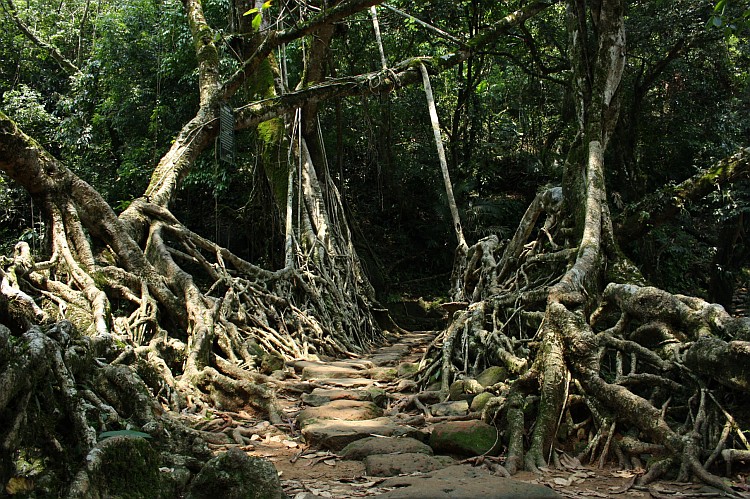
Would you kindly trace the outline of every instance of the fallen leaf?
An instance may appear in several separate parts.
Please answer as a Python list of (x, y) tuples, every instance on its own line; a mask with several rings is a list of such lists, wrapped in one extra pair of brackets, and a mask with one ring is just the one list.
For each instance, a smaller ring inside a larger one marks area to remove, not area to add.
[(324, 460), (323, 463), (330, 466), (336, 466), (336, 461), (333, 459), (327, 459), (329, 460)]
[(628, 491), (634, 484), (638, 476), (634, 475), (626, 482), (622, 485), (618, 487), (609, 487), (609, 492), (615, 494), (619, 494)]
[(368, 488), (375, 485), (380, 482), (371, 481), (367, 481), (369, 482), (360, 483), (356, 483), (352, 484), (352, 487), (359, 488)]
[(560, 462), (564, 467), (572, 470), (575, 469), (583, 468), (582, 464), (578, 458), (570, 456), (564, 452), (560, 457)]
[(586, 489), (584, 489), (581, 494), (582, 496), (589, 497), (594, 497), (605, 498), (609, 497), (607, 495), (594, 490)]
[(638, 476), (638, 473), (633, 470), (619, 470), (611, 472), (611, 475), (617, 477), (629, 478), (634, 476)]

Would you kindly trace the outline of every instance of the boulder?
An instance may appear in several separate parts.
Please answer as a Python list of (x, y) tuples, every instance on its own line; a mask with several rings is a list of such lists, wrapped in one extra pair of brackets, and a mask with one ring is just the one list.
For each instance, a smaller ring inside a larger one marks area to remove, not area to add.
[(488, 401), (494, 397), (493, 393), (484, 392), (477, 395), (473, 398), (471, 402), (470, 407), (471, 412), (479, 412), (483, 410)]
[(89, 497), (102, 497), (163, 498), (172, 496), (179, 492), (171, 488), (177, 483), (168, 475), (159, 471), (162, 465), (159, 454), (146, 437), (119, 435), (102, 439), (90, 455), (96, 457), (91, 459), (85, 471), (78, 474), (68, 497), (78, 498)]
[(483, 387), (487, 387), (492, 386), (498, 383), (507, 379), (508, 375), (507, 368), (500, 366), (491, 366), (485, 370), (476, 377), (476, 381), (480, 383)]
[(185, 499), (213, 499), (220, 497), (227, 499), (286, 499), (286, 495), (281, 486), (277, 471), (272, 463), (262, 458), (252, 457), (237, 449), (230, 450), (210, 460), (202, 469), (189, 486)]
[(468, 421), (449, 421), (436, 424), (432, 428), (429, 444), (436, 453), (444, 453), (465, 456), (474, 456), (483, 454), (496, 455), (500, 448), (499, 435), (495, 427), (478, 420)]

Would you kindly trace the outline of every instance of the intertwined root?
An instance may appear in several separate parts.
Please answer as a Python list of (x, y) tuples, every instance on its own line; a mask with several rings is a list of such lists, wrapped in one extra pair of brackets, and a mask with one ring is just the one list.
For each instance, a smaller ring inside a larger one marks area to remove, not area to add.
[[(560, 291), (573, 270), (580, 269), (580, 251), (565, 244), (566, 229), (558, 226), (556, 209), (551, 210), (543, 224), (537, 222), (545, 212), (542, 193), (527, 212), (514, 238), (505, 245), (492, 236), (469, 248), (462, 306), (451, 304), (456, 311), (452, 321), (423, 360), (422, 381), (425, 385), (440, 371), (442, 392), (446, 397), (454, 380), (475, 377), (488, 366), (503, 366), (508, 378), (484, 389), (494, 395), (480, 416), (500, 426), (507, 444), (506, 469), (512, 473), (522, 468), (536, 470), (556, 460), (558, 452), (565, 452), (601, 466), (612, 461), (627, 469), (644, 467), (643, 455), (649, 456), (648, 471), (641, 479), (645, 484), (675, 469), (682, 480), (697, 479), (728, 491), (727, 485), (715, 476), (718, 459), (730, 462), (750, 448), (733, 414), (742, 410), (740, 393), (748, 391), (750, 378), (743, 366), (749, 365), (748, 321), (729, 316), (722, 307), (695, 298), (675, 295), (642, 284), (642, 279), (630, 279), (638, 284), (610, 282), (599, 297)], [(574, 278), (584, 281), (588, 278), (581, 273)]]

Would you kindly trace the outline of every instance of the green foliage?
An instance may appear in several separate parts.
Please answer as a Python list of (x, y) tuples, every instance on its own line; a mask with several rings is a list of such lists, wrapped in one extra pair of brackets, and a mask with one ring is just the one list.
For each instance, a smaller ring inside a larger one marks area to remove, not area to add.
[(252, 27), (255, 31), (259, 30), (262, 22), (263, 16), (263, 12), (271, 7), (272, 1), (268, 0), (269, 1), (264, 2), (260, 8), (253, 8), (245, 12), (243, 15), (244, 16), (255, 14), (253, 18), (251, 23)]
[(19, 84), (15, 89), (6, 91), (3, 95), (2, 101), (5, 113), (29, 134), (44, 140), (54, 135), (54, 131), (60, 121), (58, 117), (47, 111), (41, 93), (24, 84)]
[(721, 29), (726, 37), (730, 37), (738, 34), (747, 35), (750, 30), (750, 7), (745, 2), (734, 0), (718, 0), (708, 21), (707, 26), (714, 29)]

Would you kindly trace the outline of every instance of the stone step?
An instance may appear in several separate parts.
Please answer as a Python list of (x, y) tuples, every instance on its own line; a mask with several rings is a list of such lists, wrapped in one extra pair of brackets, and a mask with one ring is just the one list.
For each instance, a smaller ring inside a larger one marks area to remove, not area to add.
[(320, 384), (332, 387), (345, 388), (353, 389), (358, 388), (374, 387), (376, 383), (375, 381), (369, 378), (332, 378), (328, 379), (323, 379), (317, 384)]
[(387, 417), (358, 421), (323, 420), (307, 425), (302, 429), (302, 433), (309, 445), (322, 447), (336, 452), (341, 450), (352, 442), (375, 435), (380, 435), (388, 437), (395, 436), (406, 436), (420, 440), (424, 439), (425, 435), (418, 429), (408, 426), (397, 425)]
[(420, 453), (403, 453), (401, 454), (382, 454), (367, 456), (364, 461), (366, 472), (368, 476), (382, 477), (391, 477), (404, 474), (425, 473), (441, 469), (454, 464), (454, 460), (450, 457), (446, 456), (433, 456)]
[(391, 455), (396, 454), (408, 454), (419, 453), (429, 455), (433, 455), (433, 451), (430, 446), (419, 440), (408, 437), (368, 437), (355, 441), (346, 446), (339, 454), (342, 459), (355, 460), (363, 460), (367, 457), (376, 455), (385, 454)]
[(335, 420), (354, 421), (375, 419), (383, 416), (383, 410), (372, 402), (368, 401), (335, 400), (318, 407), (309, 407), (303, 410), (298, 414), (297, 419), (298, 426), (302, 428), (319, 421), (324, 420)]
[(528, 483), (491, 474), (485, 469), (468, 465), (454, 465), (422, 475), (401, 476), (387, 479), (380, 484), (381, 487), (397, 487), (396, 489), (376, 497), (387, 499), (474, 499), (478, 498), (489, 499), (532, 499), (561, 498), (558, 494), (551, 489), (542, 485)]
[(316, 388), (310, 393), (303, 394), (301, 398), (304, 403), (309, 406), (321, 406), (335, 400), (370, 401), (381, 407), (386, 399), (386, 395), (385, 390), (378, 388), (372, 387), (363, 390), (353, 389), (330, 389)]

